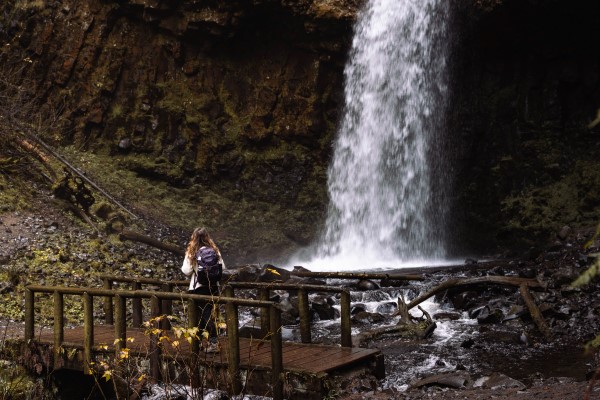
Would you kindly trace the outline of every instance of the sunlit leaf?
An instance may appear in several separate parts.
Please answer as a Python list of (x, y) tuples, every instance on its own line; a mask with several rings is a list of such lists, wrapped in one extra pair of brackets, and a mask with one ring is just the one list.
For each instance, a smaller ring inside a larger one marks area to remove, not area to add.
[(106, 370), (102, 376), (102, 378), (103, 378), (107, 381), (109, 381), (110, 380), (112, 376), (112, 372), (111, 370), (107, 370), (107, 372)]

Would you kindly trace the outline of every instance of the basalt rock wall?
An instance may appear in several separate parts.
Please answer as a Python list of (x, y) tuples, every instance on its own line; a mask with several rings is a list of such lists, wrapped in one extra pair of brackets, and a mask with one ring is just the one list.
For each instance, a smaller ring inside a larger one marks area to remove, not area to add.
[[(70, 125), (61, 135), (61, 143), (73, 143), (93, 149), (103, 148), (113, 152), (146, 152), (182, 168), (180, 173), (173, 172), (166, 176), (174, 185), (185, 185), (190, 180), (217, 181), (230, 180), (246, 187), (248, 195), (259, 196), (267, 190), (282, 194), (280, 200), (292, 202), (298, 182), (310, 176), (314, 165), (324, 162), (338, 114), (343, 65), (358, 1), (179, 1), (67, 1), (15, 2), (8, 25), (8, 38), (17, 38), (14, 44), (23, 48), (30, 64), (28, 72), (49, 104), (61, 104)], [(161, 174), (150, 166), (137, 166), (149, 174)]]
[[(3, 3), (2, 33), (5, 50), (13, 62), (25, 62), (24, 77), (33, 84), (45, 107), (55, 107), (67, 121), (65, 129), (44, 138), (56, 146), (75, 145), (78, 149), (119, 156), (119, 165), (151, 179), (165, 181), (176, 187), (199, 186), (238, 201), (262, 201), (297, 210), (307, 210), (314, 232), (326, 204), (326, 169), (343, 97), (343, 69), (360, 0), (256, 0), (252, 1), (64, 0), (60, 1), (11, 1)], [(305, 244), (308, 239), (296, 239)]]

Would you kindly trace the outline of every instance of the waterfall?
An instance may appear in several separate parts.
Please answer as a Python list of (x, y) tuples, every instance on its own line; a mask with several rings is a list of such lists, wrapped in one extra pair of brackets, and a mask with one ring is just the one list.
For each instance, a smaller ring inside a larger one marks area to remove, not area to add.
[[(313, 253), (323, 266), (353, 268), (396, 266), (445, 258), (445, 225), (447, 188), (444, 184), (448, 172), (440, 146), (444, 130), (445, 100), (447, 96), (447, 30), (446, 23), (449, 13), (448, 0), (369, 0), (358, 18), (351, 50), (345, 70), (345, 108), (335, 143), (333, 159), (328, 172), (329, 209), (324, 232)], [(365, 260), (374, 260), (366, 266)]]

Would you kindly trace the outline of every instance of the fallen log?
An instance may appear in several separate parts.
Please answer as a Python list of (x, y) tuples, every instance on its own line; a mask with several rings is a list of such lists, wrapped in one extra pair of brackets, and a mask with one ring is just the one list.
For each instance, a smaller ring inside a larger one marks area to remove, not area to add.
[(56, 178), (56, 172), (50, 164), (50, 162), (46, 154), (37, 147), (35, 146), (29, 141), (25, 139), (17, 139), (15, 142), (21, 149), (27, 152), (40, 162), (49, 174), (49, 179), (53, 182)]
[(551, 339), (552, 333), (550, 329), (546, 323), (540, 310), (537, 306), (527, 286), (522, 284), (520, 287), (520, 293), (523, 299), (529, 310), (530, 314), (536, 325), (540, 331), (543, 335), (545, 339)]
[(119, 237), (120, 240), (128, 240), (140, 242), (162, 250), (168, 251), (175, 254), (179, 256), (185, 256), (185, 250), (176, 245), (168, 243), (162, 242), (158, 240), (142, 234), (129, 230), (124, 229), (120, 232)]
[(354, 347), (368, 347), (369, 342), (386, 337), (397, 337), (407, 339), (424, 339), (432, 335), (437, 326), (428, 313), (419, 306), (419, 310), (423, 313), (423, 317), (415, 317), (409, 314), (403, 299), (399, 298), (398, 301), (400, 312), (402, 316), (396, 325), (385, 326), (362, 332), (357, 335), (353, 336), (352, 342)]
[(116, 205), (133, 217), (137, 219), (139, 218), (120, 202), (92, 181), (83, 173), (77, 168), (70, 163), (64, 158), (38, 137), (34, 135), (31, 135), (31, 138), (66, 167), (99, 192), (106, 198), (114, 204)]
[(483, 284), (496, 284), (520, 287), (523, 285), (528, 288), (546, 288), (545, 284), (533, 279), (528, 279), (515, 277), (497, 276), (483, 276), (485, 277), (467, 278), (463, 279), (455, 278), (447, 280), (439, 285), (420, 295), (408, 304), (408, 311), (436, 294), (451, 288), (465, 286)]
[(420, 275), (396, 274), (377, 273), (359, 272), (324, 272), (302, 271), (293, 271), (289, 272), (294, 276), (303, 277), (308, 277), (328, 279), (379, 279), (402, 280), (413, 280), (420, 281), (424, 280), (424, 277)]

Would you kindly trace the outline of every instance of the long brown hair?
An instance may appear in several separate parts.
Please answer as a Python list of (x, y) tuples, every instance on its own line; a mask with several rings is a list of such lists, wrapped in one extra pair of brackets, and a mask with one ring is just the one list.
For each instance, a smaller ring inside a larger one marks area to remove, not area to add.
[(203, 246), (208, 246), (213, 248), (221, 258), (221, 254), (217, 246), (212, 239), (209, 234), (205, 227), (194, 229), (187, 247), (186, 252), (186, 257), (188, 257), (193, 266), (194, 265), (196, 253)]

